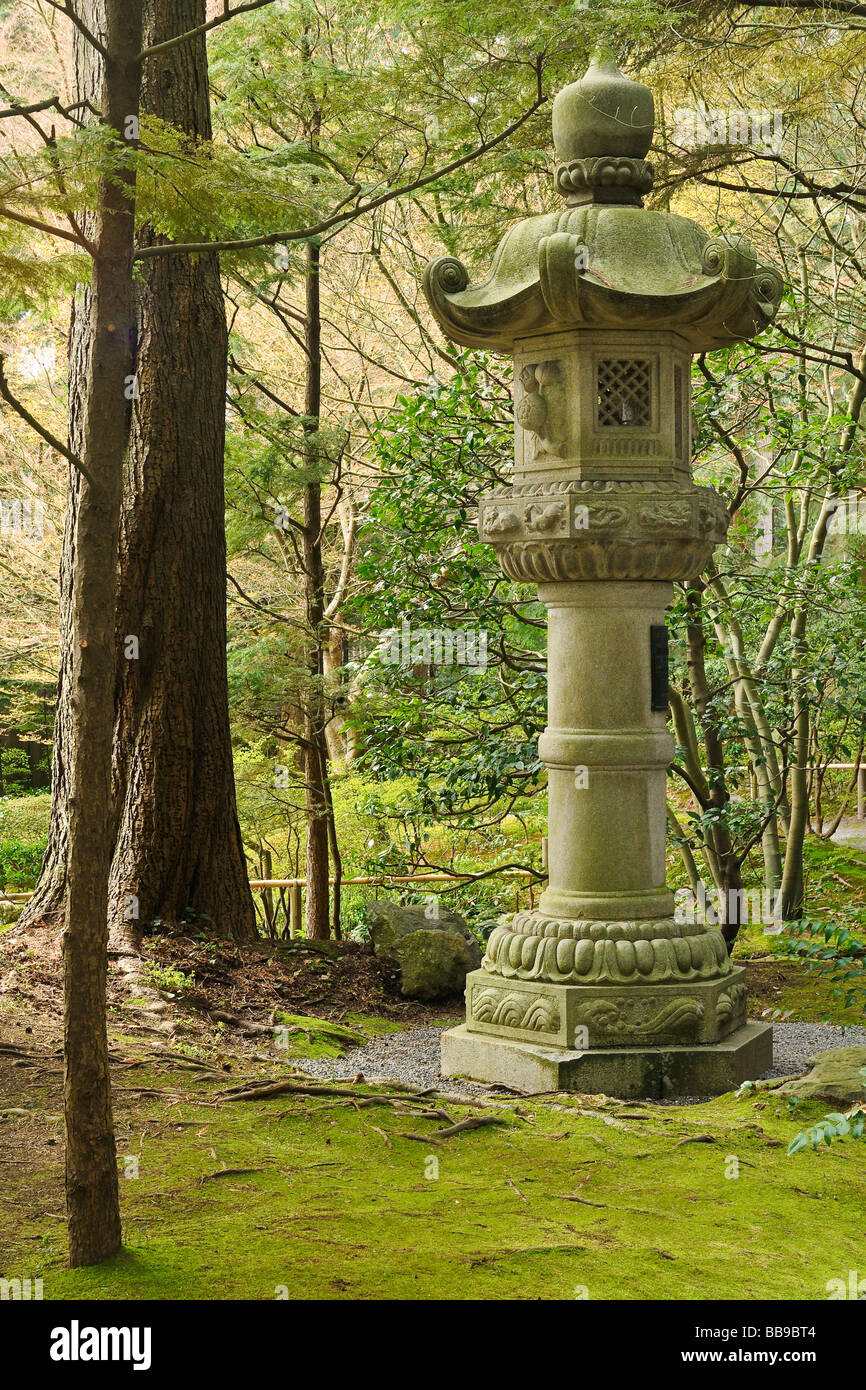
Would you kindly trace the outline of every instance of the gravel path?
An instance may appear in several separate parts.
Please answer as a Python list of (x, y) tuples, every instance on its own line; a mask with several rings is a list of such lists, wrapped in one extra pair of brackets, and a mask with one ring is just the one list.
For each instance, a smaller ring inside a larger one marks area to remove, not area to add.
[[(452, 1090), (468, 1094), (482, 1094), (489, 1089), (477, 1082), (442, 1080), (439, 1071), (439, 1046), (443, 1026), (426, 1026), (388, 1034), (348, 1053), (340, 1059), (299, 1059), (296, 1066), (315, 1077), (331, 1079), (353, 1079), (361, 1071), (367, 1081), (382, 1079), (397, 1081), (422, 1088), (435, 1087), (444, 1091)], [(766, 1077), (777, 1077), (803, 1072), (816, 1053), (832, 1048), (854, 1045), (866, 1045), (866, 1028), (802, 1022), (780, 1022), (774, 1024), (774, 1066)]]
[(774, 1042), (774, 1067), (765, 1075), (772, 1077), (791, 1075), (805, 1070), (811, 1058), (820, 1052), (834, 1048), (866, 1045), (866, 1028), (818, 1023), (790, 1022), (782, 1022), (773, 1024)]
[(442, 1091), (451, 1090), (469, 1094), (483, 1094), (490, 1088), (479, 1083), (461, 1080), (459, 1084), (440, 1077), (439, 1064), (441, 1035), (447, 1025), (435, 1025), (408, 1029), (388, 1034), (365, 1045), (351, 1050), (343, 1057), (335, 1059), (297, 1059), (295, 1066), (319, 1078), (351, 1080), (361, 1071), (366, 1081), (387, 1080), (400, 1082), (424, 1089), (434, 1087)]

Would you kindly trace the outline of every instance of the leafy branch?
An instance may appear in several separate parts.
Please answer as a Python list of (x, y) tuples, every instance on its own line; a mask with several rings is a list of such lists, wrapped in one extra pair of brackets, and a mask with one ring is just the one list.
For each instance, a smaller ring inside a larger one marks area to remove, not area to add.
[(223, 11), (217, 16), (209, 21), (145, 49), (139, 55), (140, 60), (163, 54), (182, 43), (209, 32), (239, 15), (256, 10), (273, 3), (273, 0), (249, 0), (233, 9), (229, 9), (228, 0), (223, 0)]
[(134, 256), (137, 261), (167, 256), (239, 251), (297, 241), (308, 241), (323, 234), (336, 226), (342, 226), (410, 193), (427, 186), (465, 166), (505, 142), (534, 115), (548, 99), (539, 93), (531, 106), (493, 138), (482, 142), (467, 153), (436, 170), (407, 183), (392, 187), (380, 195), (352, 208), (347, 208), (343, 205), (328, 217), (313, 226), (298, 230), (284, 230), (243, 239), (192, 243), (162, 243), (139, 248)]
[[(853, 1138), (863, 1138), (866, 1131), (866, 1100), (855, 1104), (852, 1108), (845, 1112), (830, 1112), (814, 1125), (799, 1133), (794, 1137), (789, 1145), (787, 1153), (791, 1156), (807, 1147), (817, 1149), (822, 1142), (828, 1146), (832, 1144), (834, 1138), (845, 1137), (849, 1135)], [(864, 1087), (866, 1087), (866, 1068), (860, 1068), (860, 1074), (864, 1079)]]

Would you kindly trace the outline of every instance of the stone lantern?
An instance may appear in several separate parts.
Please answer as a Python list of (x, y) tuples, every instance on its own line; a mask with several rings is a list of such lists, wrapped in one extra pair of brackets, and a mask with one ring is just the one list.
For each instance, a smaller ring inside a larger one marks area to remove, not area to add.
[(783, 280), (742, 241), (712, 238), (688, 218), (641, 206), (653, 176), (646, 160), (655, 124), (652, 93), (604, 59), (556, 97), (552, 114), (561, 210), (520, 221), (501, 239), (488, 280), (471, 287), (465, 266), (449, 256), (431, 262), (424, 277), (427, 299), (446, 336), (460, 344), (512, 354), (514, 362), (515, 450), (513, 483), (481, 498), (479, 527), (509, 578), (537, 584), (549, 621), (548, 724), (538, 743), (549, 786), (548, 883), (536, 910), (521, 912), (491, 934), (482, 968), (467, 977), (466, 1023), (442, 1035), (442, 1071), (532, 1092), (567, 1089), (627, 1096), (717, 1093), (765, 1072), (772, 1064), (772, 1029), (746, 1020), (745, 971), (732, 965), (719, 929), (678, 919), (665, 878), (666, 772), (675, 750), (668, 726), (666, 609), (673, 597), (672, 581), (697, 577), (726, 533), (728, 514), (715, 490), (691, 482), (691, 355), (752, 337), (771, 323), (780, 302)]

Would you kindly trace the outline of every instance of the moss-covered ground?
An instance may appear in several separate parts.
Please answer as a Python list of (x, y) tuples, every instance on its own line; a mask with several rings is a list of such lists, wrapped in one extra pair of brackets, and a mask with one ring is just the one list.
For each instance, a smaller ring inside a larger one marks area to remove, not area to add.
[[(624, 1103), (599, 1097), (416, 1096), (362, 1082), (229, 1099), (233, 1087), (288, 1080), (295, 1087), (317, 1085), (291, 1069), (299, 1058), (335, 1056), (381, 1033), (413, 1023), (448, 1022), (430, 1007), (416, 1018), (338, 1009), (336, 1018), (309, 1017), (303, 991), (283, 1004), (278, 992), (272, 1025), (286, 1030), (278, 1046), (183, 1011), (173, 977), (164, 976), (166, 1002), (172, 1001), (173, 1029), (168, 1049), (135, 1000), (116, 1001), (109, 1013), (125, 1247), (123, 1254), (100, 1268), (66, 1269), (57, 967), (26, 942), (9, 955), (6, 990), (0, 1000), (0, 1278), (42, 1278), (45, 1299), (826, 1299), (829, 1279), (862, 1278), (866, 1143), (844, 1139), (827, 1148), (786, 1156), (790, 1138), (834, 1106), (792, 1105), (770, 1088), (695, 1105)], [(752, 1016), (790, 1015), (794, 1020), (864, 1023), (862, 996), (853, 1008), (835, 996), (827, 980), (781, 954), (782, 943), (749, 926), (735, 952), (748, 968)], [(809, 846), (810, 899), (826, 919), (863, 934), (866, 851)], [(157, 941), (148, 954), (164, 969), (188, 968), (188, 962)], [(503, 1120), (443, 1137), (440, 1131), (468, 1117)], [(238, 1007), (238, 987), (218, 983), (230, 1009)], [(258, 991), (267, 972), (282, 980), (266, 959), (255, 966)]]
[[(221, 1098), (240, 1079), (167, 1064), (123, 1068), (114, 1079), (126, 1249), (103, 1267), (72, 1271), (65, 1267), (58, 1076), (28, 1086), (1, 1120), (7, 1154), (17, 1125), (29, 1134), (20, 1161), (8, 1167), (0, 1196), (0, 1245), (3, 1277), (43, 1277), (45, 1299), (503, 1298), (826, 1299), (826, 1282), (862, 1265), (864, 1145), (844, 1140), (825, 1150), (786, 1157), (790, 1136), (827, 1107), (789, 1105), (771, 1092), (677, 1108), (575, 1096), (466, 1105), (363, 1085), (336, 1085), (330, 1095), (281, 1094), (236, 1102)], [(436, 1132), (470, 1114), (505, 1120), (436, 1140)], [(136, 1061), (128, 1039), (120, 1048)]]

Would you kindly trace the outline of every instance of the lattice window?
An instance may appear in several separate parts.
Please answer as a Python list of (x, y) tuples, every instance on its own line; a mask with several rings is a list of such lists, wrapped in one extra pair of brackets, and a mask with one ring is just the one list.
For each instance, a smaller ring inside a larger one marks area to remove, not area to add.
[(597, 411), (596, 422), (599, 427), (645, 427), (651, 424), (651, 389), (652, 367), (650, 360), (626, 360), (606, 359), (598, 361), (597, 390)]

